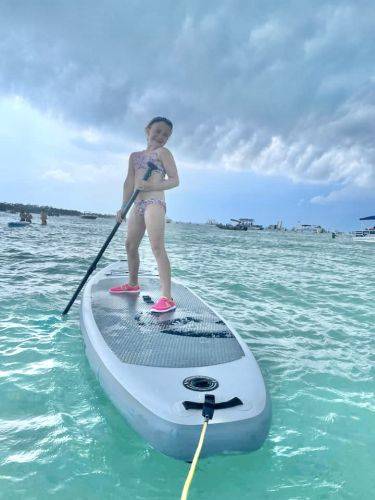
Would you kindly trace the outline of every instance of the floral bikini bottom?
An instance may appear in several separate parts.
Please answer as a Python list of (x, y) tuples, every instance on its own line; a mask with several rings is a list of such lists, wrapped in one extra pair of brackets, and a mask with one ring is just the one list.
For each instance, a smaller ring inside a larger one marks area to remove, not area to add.
[(147, 206), (154, 204), (159, 205), (163, 207), (165, 212), (166, 212), (166, 205), (165, 201), (158, 199), (150, 198), (150, 199), (135, 201), (134, 205), (136, 210), (139, 215), (144, 215)]

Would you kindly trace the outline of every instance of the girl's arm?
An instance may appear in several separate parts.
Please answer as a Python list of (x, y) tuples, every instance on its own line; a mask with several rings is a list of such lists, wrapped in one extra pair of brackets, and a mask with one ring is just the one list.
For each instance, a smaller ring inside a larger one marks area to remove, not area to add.
[(179, 178), (176, 165), (173, 157), (170, 151), (167, 148), (163, 147), (159, 149), (159, 157), (162, 162), (166, 172), (168, 179), (158, 179), (156, 175), (151, 177), (148, 181), (140, 180), (137, 187), (144, 191), (162, 191), (174, 188), (179, 185)]
[(159, 156), (163, 164), (168, 178), (160, 181), (161, 186), (161, 190), (165, 190), (174, 188), (179, 185), (179, 178), (177, 168), (173, 157), (170, 151), (166, 148), (162, 147), (159, 151)]

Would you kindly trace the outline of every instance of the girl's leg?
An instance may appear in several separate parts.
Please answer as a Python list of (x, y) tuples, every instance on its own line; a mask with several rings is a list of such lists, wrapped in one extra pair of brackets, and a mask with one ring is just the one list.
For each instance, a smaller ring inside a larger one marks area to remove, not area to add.
[(129, 216), (127, 228), (126, 249), (128, 261), (129, 277), (129, 284), (134, 286), (138, 284), (139, 262), (140, 264), (138, 248), (145, 232), (146, 227), (143, 215), (140, 215), (134, 207)]
[(171, 299), (171, 274), (170, 263), (164, 245), (165, 219), (165, 211), (163, 207), (157, 204), (149, 204), (145, 211), (145, 221), (146, 227), (152, 250), (157, 262), (161, 286), (161, 295)]

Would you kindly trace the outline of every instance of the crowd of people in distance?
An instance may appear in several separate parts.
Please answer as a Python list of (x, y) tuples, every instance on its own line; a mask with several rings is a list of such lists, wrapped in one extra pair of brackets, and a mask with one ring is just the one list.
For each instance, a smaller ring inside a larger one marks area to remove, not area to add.
[(33, 218), (32, 214), (30, 212), (22, 211), (20, 213), (20, 221), (23, 222), (29, 222), (31, 223)]
[[(31, 223), (33, 218), (32, 214), (23, 210), (22, 210), (19, 215), (20, 215), (20, 221), (23, 222), (27, 222)], [(47, 214), (45, 210), (43, 208), (40, 213), (41, 224), (43, 225), (47, 225)]]

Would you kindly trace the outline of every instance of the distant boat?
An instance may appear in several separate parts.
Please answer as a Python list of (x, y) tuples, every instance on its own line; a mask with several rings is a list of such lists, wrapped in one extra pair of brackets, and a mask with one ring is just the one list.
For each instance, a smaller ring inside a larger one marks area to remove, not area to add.
[(242, 230), (247, 231), (248, 229), (247, 227), (243, 227), (238, 225), (227, 224), (223, 224), (219, 223), (215, 226), (221, 229), (234, 230)]
[[(358, 242), (370, 242), (375, 243), (375, 224), (374, 222), (374, 226), (356, 231), (355, 232), (353, 237), (353, 241)], [(371, 216), (365, 217), (358, 219), (361, 221), (375, 221), (375, 215)]]
[(283, 226), (282, 220), (281, 220), (276, 223), (277, 224), (272, 224), (267, 227), (266, 229), (269, 231), (286, 231), (286, 230)]
[(166, 223), (171, 223), (172, 221), (172, 219), (168, 218), (166, 218)]
[(97, 215), (90, 213), (86, 213), (86, 212), (81, 215), (82, 220), (83, 219), (88, 219), (92, 220), (97, 219)]
[(254, 219), (245, 218), (242, 218), (238, 219), (232, 219), (230, 220), (238, 223), (236, 225), (228, 224), (216, 224), (216, 228), (217, 227), (221, 229), (234, 230), (245, 230), (243, 231), (252, 230), (263, 230), (263, 226), (255, 224), (254, 223)]
[(299, 233), (316, 234), (326, 233), (327, 232), (323, 227), (319, 225), (305, 224), (300, 224), (300, 225), (292, 229), (292, 231), (299, 232)]
[(30, 222), (26, 221), (11, 221), (13, 222), (8, 222), (8, 227), (12, 228), (21, 227), (30, 226), (31, 224), (31, 220)]
[(256, 231), (264, 229), (262, 225), (256, 224), (254, 224), (254, 219), (245, 218), (241, 218), (239, 219), (231, 219), (232, 221), (237, 222), (239, 226), (245, 227), (249, 230), (256, 230)]

